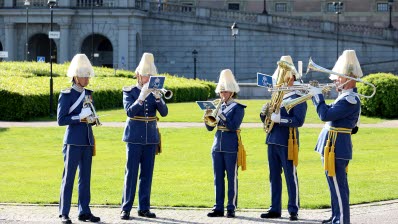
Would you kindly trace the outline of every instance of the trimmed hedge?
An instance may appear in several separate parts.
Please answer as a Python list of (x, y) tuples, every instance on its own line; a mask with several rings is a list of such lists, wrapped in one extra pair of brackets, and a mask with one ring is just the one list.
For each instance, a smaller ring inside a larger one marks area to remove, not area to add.
[[(49, 64), (32, 62), (0, 62), (0, 120), (17, 121), (28, 120), (35, 117), (48, 116), (50, 104), (49, 97)], [(96, 77), (90, 79), (90, 83), (87, 88), (94, 91), (93, 96), (95, 101), (96, 109), (110, 109), (122, 107), (122, 90), (123, 86), (135, 85), (137, 81), (133, 78), (133, 73), (128, 71), (117, 70), (115, 76), (115, 70), (107, 68), (101, 68), (95, 67)], [(199, 100), (205, 100), (215, 97), (215, 83), (201, 80), (195, 80), (172, 76), (167, 74), (161, 74), (167, 77), (165, 88), (173, 91), (173, 97), (167, 102), (185, 102)], [(53, 71), (54, 109), (53, 113), (56, 114), (57, 104), (60, 91), (71, 86), (69, 78), (58, 74), (66, 74), (69, 64), (53, 64)]]
[[(361, 98), (361, 105), (362, 115), (377, 117), (388, 118), (398, 118), (398, 77), (390, 73), (378, 73), (369, 75), (363, 78), (364, 81), (371, 83), (376, 86), (376, 93), (371, 99), (365, 98)], [(370, 86), (362, 83), (358, 83), (357, 85), (359, 93), (365, 95), (371, 95), (374, 89)]]

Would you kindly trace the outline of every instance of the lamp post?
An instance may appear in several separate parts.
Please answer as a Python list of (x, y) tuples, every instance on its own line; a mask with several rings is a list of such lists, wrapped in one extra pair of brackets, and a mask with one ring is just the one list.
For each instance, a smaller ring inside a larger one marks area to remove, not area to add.
[(233, 73), (235, 74), (235, 78), (237, 79), (236, 66), (236, 37), (238, 34), (239, 30), (237, 25), (235, 21), (231, 27), (232, 35), (234, 39), (234, 68)]
[(94, 0), (92, 0), (91, 5), (91, 23), (92, 27), (90, 28), (92, 28), (91, 33), (92, 31), (91, 40), (91, 55), (90, 59), (92, 64), (94, 65), (94, 60), (93, 62), (94, 58), (94, 6), (99, 6), (98, 5), (98, 1), (97, 0), (95, 1), (95, 5), (94, 4)]
[(28, 46), (28, 21), (29, 23), (28, 16), (28, 12), (30, 4), (30, 1), (29, 0), (25, 0), (24, 5), (25, 7), (26, 5), (26, 37), (25, 52), (25, 61), (29, 60), (28, 59), (28, 53), (29, 55)]
[(197, 74), (196, 68), (197, 58), (198, 50), (197, 52), (195, 48), (192, 52), (192, 54), (194, 61), (194, 80), (196, 80)]
[(268, 15), (268, 13), (266, 9), (266, 0), (263, 0), (263, 10), (262, 14)]
[(392, 24), (392, 5), (394, 1), (395, 0), (388, 0), (389, 10), (389, 24), (388, 28), (390, 29), (394, 28)]
[[(52, 39), (48, 39), (50, 40), (50, 117), (53, 117), (53, 90), (52, 65), (53, 58), (52, 53)], [(56, 6), (57, 2), (56, 0), (48, 0), (47, 6), (48, 5), (50, 9), (50, 16), (51, 20), (50, 25), (50, 31), (53, 31), (53, 7)]]
[(343, 2), (333, 2), (333, 6), (335, 7), (335, 12), (337, 16), (337, 26), (336, 31), (337, 35), (336, 40), (336, 58), (338, 58), (339, 54), (339, 15), (340, 15), (343, 8)]

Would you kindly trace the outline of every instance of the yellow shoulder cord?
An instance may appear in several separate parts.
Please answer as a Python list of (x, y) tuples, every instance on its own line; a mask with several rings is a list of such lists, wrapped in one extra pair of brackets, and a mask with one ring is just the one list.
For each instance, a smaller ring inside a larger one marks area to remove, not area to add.
[(328, 138), (326, 144), (324, 148), (324, 170), (327, 171), (328, 171), (328, 160), (330, 147), (331, 131), (329, 131), (328, 134)]
[(332, 144), (330, 148), (330, 151), (328, 157), (328, 176), (335, 176), (335, 151), (334, 153), (335, 147), (335, 143), (337, 138), (338, 132), (336, 131), (329, 131), (330, 135), (332, 135), (331, 138)]
[[(324, 149), (324, 164), (325, 170), (329, 171), (328, 172), (328, 176), (335, 176), (335, 145), (337, 138), (338, 133), (348, 134), (352, 135), (351, 134), (352, 129), (344, 128), (328, 127), (329, 130), (328, 135), (328, 139)], [(346, 168), (346, 172), (348, 172), (348, 165)], [(331, 146), (329, 148), (329, 146), (331, 142)]]
[(241, 167), (241, 170), (244, 171), (246, 170), (246, 152), (243, 144), (241, 138), (240, 132), (241, 130), (239, 129), (235, 132), (237, 132), (238, 142), (238, 150), (237, 161), (238, 167)]
[(289, 132), (288, 147), (288, 160), (293, 160), (294, 158), (294, 154), (293, 152), (294, 148), (293, 139), (293, 135), (292, 133), (294, 128), (290, 127), (289, 128)]
[(298, 156), (299, 148), (297, 140), (296, 133), (297, 128), (293, 128), (293, 142), (294, 140), (293, 149), (293, 163), (297, 168), (298, 164)]
[(93, 149), (92, 156), (95, 156), (96, 154), (96, 145), (95, 136), (93, 135), (94, 144), (93, 145)]

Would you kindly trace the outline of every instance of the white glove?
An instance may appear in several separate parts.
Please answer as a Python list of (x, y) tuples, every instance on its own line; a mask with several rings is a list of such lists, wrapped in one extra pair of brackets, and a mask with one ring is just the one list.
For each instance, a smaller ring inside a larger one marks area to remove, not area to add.
[(157, 91), (153, 91), (154, 98), (155, 97), (158, 101), (162, 96), (162, 94), (160, 90), (155, 90)]
[(266, 114), (269, 107), (269, 103), (267, 103), (263, 105), (260, 113), (264, 115)]
[(280, 123), (281, 119), (280, 113), (276, 114), (277, 113), (272, 113), (271, 116), (271, 120), (275, 122), (276, 123)]
[(138, 98), (138, 100), (143, 101), (145, 100), (150, 93), (151, 91), (152, 90), (148, 89), (149, 85), (149, 83), (145, 83), (147, 84), (144, 84), (141, 90), (140, 94)]
[(95, 120), (94, 116), (90, 115), (91, 116), (86, 117), (87, 123), (92, 124), (96, 122), (96, 118)]
[(315, 87), (311, 86), (309, 90), (309, 94), (310, 94), (314, 96), (320, 94), (322, 94), (322, 89), (320, 88)]
[(80, 120), (81, 120), (91, 115), (92, 113), (91, 109), (87, 107), (86, 107), (82, 109), (80, 114), (79, 115)]

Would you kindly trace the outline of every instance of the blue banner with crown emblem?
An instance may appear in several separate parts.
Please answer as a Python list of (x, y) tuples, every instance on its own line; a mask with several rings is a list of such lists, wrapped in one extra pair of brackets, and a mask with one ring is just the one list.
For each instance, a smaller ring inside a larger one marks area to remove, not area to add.
[(149, 83), (149, 87), (147, 88), (152, 89), (162, 89), (165, 81), (165, 78), (167, 77), (163, 76), (150, 76)]
[(272, 76), (260, 73), (257, 73), (257, 84), (258, 86), (267, 87), (272, 87), (273, 83), (273, 79)]

